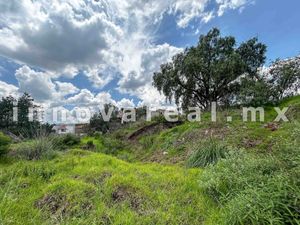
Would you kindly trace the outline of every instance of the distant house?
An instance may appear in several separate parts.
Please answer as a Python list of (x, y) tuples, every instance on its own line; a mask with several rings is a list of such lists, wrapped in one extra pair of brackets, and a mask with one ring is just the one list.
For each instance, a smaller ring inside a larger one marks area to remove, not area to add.
[(156, 117), (163, 116), (166, 111), (165, 109), (157, 109), (156, 111), (152, 111), (151, 114), (153, 118)]
[(58, 124), (60, 125), (55, 125), (53, 128), (53, 130), (56, 132), (54, 133), (61, 134), (75, 134), (75, 125), (71, 124)]
[(58, 124), (60, 125), (55, 125), (54, 128), (53, 128), (56, 134), (61, 134), (59, 135), (68, 134), (75, 134), (81, 136), (87, 134), (89, 128), (89, 124)]
[(75, 124), (75, 134), (81, 136), (87, 134), (90, 127), (89, 124)]

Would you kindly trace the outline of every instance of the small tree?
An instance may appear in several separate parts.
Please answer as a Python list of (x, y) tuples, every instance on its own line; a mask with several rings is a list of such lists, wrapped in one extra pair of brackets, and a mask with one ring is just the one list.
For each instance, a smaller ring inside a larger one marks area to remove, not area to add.
[(230, 36), (226, 37), (221, 37), (219, 30), (215, 28), (208, 32), (208, 34), (200, 36), (198, 45), (194, 47), (188, 48), (183, 52), (174, 56), (172, 62), (161, 65), (160, 71), (154, 74), (153, 83), (156, 88), (166, 96), (169, 101), (174, 99), (177, 105), (181, 105), (185, 109), (189, 106), (199, 106), (203, 108), (208, 108), (213, 101), (222, 102), (228, 102), (231, 94), (239, 89), (238, 77), (244, 76), (253, 77), (257, 76), (258, 68), (262, 66), (265, 60), (266, 46), (258, 42), (256, 38), (251, 39), (237, 47), (235, 38)]

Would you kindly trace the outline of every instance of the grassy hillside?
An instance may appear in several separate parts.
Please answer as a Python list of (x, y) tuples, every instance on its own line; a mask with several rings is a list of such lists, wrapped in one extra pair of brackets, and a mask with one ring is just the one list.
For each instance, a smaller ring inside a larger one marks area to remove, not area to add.
[[(38, 160), (28, 160), (17, 158), (26, 148), (36, 146), (32, 142), (13, 145), (10, 156), (2, 158), (0, 162), (0, 224), (229, 224), (300, 224), (300, 153), (300, 96), (284, 101), (280, 107), (291, 106), (288, 114), (291, 121), (287, 123), (276, 123), (270, 122), (277, 116), (271, 107), (266, 111), (268, 122), (246, 123), (240, 121), (240, 111), (235, 109), (219, 112), (217, 124), (209, 122), (209, 113), (204, 113), (202, 123), (185, 123), (170, 129), (159, 127), (141, 135), (133, 140), (127, 139), (130, 135), (149, 123), (134, 124), (110, 134), (82, 138), (79, 144), (74, 142), (72, 147), (57, 149), (54, 154), (46, 154)], [(234, 115), (233, 122), (226, 122), (227, 115)]]
[(8, 162), (2, 162), (0, 172), (1, 177), (0, 184), (0, 224), (55, 224), (59, 222), (65, 224), (188, 224), (197, 224), (202, 221), (209, 205), (209, 201), (204, 198), (198, 186), (198, 179), (202, 170), (192, 169), (186, 169), (175, 166), (163, 166), (156, 164), (130, 164), (102, 154), (78, 150), (73, 150), (51, 161), (28, 162), (24, 161), (12, 163)]

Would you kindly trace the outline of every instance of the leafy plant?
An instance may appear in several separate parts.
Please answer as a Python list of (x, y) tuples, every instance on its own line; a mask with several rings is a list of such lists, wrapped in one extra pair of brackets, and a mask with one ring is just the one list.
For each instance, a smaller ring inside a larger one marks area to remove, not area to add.
[(213, 139), (209, 140), (204, 142), (197, 145), (196, 146), (196, 150), (189, 158), (187, 162), (187, 166), (192, 168), (195, 167), (205, 167), (209, 165), (213, 165), (217, 163), (220, 159), (225, 159), (228, 152), (228, 148), (224, 145), (220, 143)]
[(68, 134), (64, 135), (60, 135), (62, 136), (55, 135), (51, 137), (53, 143), (55, 143), (55, 144), (59, 150), (64, 150), (75, 145), (81, 144), (80, 143), (80, 137), (77, 136), (73, 134)]

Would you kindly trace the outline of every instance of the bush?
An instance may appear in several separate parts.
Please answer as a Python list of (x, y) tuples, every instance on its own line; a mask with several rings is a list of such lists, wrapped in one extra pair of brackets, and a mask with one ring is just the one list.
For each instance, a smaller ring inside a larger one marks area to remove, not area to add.
[(50, 137), (39, 137), (35, 139), (30, 141), (19, 144), (14, 151), (14, 156), (17, 158), (23, 159), (30, 160), (49, 159), (53, 158), (56, 154), (57, 147), (54, 142)]
[(76, 145), (80, 143), (80, 137), (77, 136), (73, 134), (66, 134), (65, 136), (64, 134), (62, 141), (63, 139), (63, 144), (67, 146), (72, 146)]
[(10, 143), (11, 143), (11, 139), (8, 136), (4, 135), (1, 131), (0, 133), (0, 156), (6, 154), (8, 152)]
[(64, 150), (75, 145), (81, 144), (80, 143), (80, 137), (77, 136), (73, 134), (68, 134), (64, 135), (58, 135), (52, 136), (52, 142), (55, 143), (55, 144), (59, 150)]
[(215, 200), (221, 207), (220, 219), (215, 224), (228, 224), (232, 225), (239, 224), (255, 224), (259, 225), (270, 224), (296, 224), (299, 217), (300, 190), (297, 181), (289, 171), (284, 171), (281, 167), (281, 163), (271, 156), (265, 157), (256, 157), (242, 153), (235, 153), (226, 159), (221, 161), (216, 165), (205, 170), (201, 179), (201, 183), (205, 193)]
[(95, 147), (94, 142), (91, 140), (90, 139), (87, 143), (87, 148), (90, 149), (94, 149)]
[(213, 139), (209, 140), (196, 146), (196, 150), (189, 158), (187, 162), (187, 167), (193, 168), (196, 167), (205, 167), (209, 165), (213, 165), (217, 163), (220, 159), (225, 159), (228, 152), (228, 148), (224, 145), (220, 143)]

